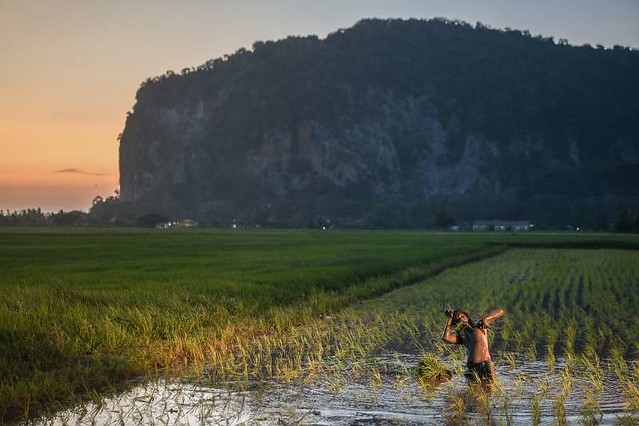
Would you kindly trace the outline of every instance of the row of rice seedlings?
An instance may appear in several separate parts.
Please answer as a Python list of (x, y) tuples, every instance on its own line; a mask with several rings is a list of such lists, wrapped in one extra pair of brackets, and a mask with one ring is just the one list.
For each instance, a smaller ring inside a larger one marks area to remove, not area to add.
[[(403, 336), (398, 340), (412, 340), (416, 347), (424, 348), (423, 343), (417, 343), (423, 336), (423, 330), (413, 325), (422, 320), (425, 329), (434, 328), (438, 339), (441, 328), (441, 321), (426, 320), (405, 310), (403, 317), (387, 318), (388, 311), (373, 320), (369, 317), (367, 322), (350, 320), (346, 328), (350, 331), (342, 335), (348, 343), (350, 334), (350, 345), (336, 345), (334, 352), (327, 351), (325, 346), (321, 345), (321, 355), (316, 358), (321, 362), (322, 356), (331, 353), (343, 358), (351, 355), (359, 357), (382, 345), (398, 338), (397, 332)], [(586, 369), (595, 391), (586, 395), (584, 404), (583, 417), (585, 422), (596, 419), (598, 415), (596, 400), (600, 394), (602, 375), (598, 359), (592, 356), (597, 354), (594, 348), (600, 344), (595, 340), (595, 344), (583, 345), (588, 354), (581, 359), (591, 359), (592, 365)], [(568, 356), (568, 365), (559, 372), (561, 390), (553, 398), (554, 402), (553, 409), (558, 423), (563, 425), (566, 421), (565, 402), (570, 394), (575, 373), (573, 363), (574, 359), (570, 346), (565, 346), (564, 351)], [(557, 331), (548, 327), (549, 321), (543, 319), (538, 322), (543, 328), (542, 332), (549, 332), (546, 336), (547, 345), (545, 349), (548, 363), (551, 367), (551, 374), (554, 369), (554, 344), (557, 340)], [(545, 392), (540, 392), (532, 399), (533, 405), (533, 423), (537, 424), (541, 417), (541, 402), (545, 396)], [(446, 346), (433, 343), (430, 347), (436, 351), (460, 358), (460, 351), (453, 351)], [(380, 377), (373, 372), (371, 382), (373, 386), (379, 385)], [(387, 333), (380, 333), (378, 339), (368, 334), (373, 330), (383, 330)], [(522, 340), (535, 335), (529, 330), (524, 328)], [(335, 331), (340, 329), (340, 324), (334, 323), (329, 326)], [(575, 329), (575, 323), (568, 321), (567, 329)], [(463, 407), (463, 400), (457, 399), (457, 407)], [(503, 410), (508, 418), (508, 406), (504, 405)], [(585, 334), (590, 333), (590, 327), (585, 327)], [(390, 321), (395, 326), (385, 328)], [(459, 415), (463, 410), (452, 410)], [(369, 345), (363, 345), (363, 341), (368, 341)], [(508, 404), (506, 400), (501, 404)], [(311, 364), (307, 359), (306, 364)]]
[[(538, 312), (520, 305), (511, 310), (507, 308), (507, 313), (522, 318), (526, 317), (527, 323), (534, 323), (536, 327), (524, 327), (519, 330), (509, 324), (503, 327), (505, 332), (499, 344), (514, 342), (517, 348), (517, 342), (546, 340), (545, 352), (551, 375), (555, 369), (555, 353), (561, 348), (567, 360), (567, 365), (558, 372), (560, 387), (559, 391), (554, 397), (553, 409), (558, 423), (562, 424), (566, 423), (565, 401), (570, 396), (576, 371), (575, 366), (575, 345), (578, 334), (581, 338), (580, 360), (589, 360), (590, 364), (585, 370), (586, 379), (590, 384), (591, 391), (586, 392), (583, 412), (585, 421), (590, 421), (598, 417), (598, 399), (601, 395), (603, 379), (603, 373), (597, 353), (610, 353), (615, 349), (619, 355), (627, 351), (619, 348), (624, 346), (618, 343), (612, 349), (608, 346), (611, 341), (607, 331), (603, 332), (601, 330), (611, 330), (611, 326), (619, 326), (605, 321), (618, 301), (603, 306), (603, 310), (595, 311), (588, 313), (582, 311), (583, 316), (578, 323), (572, 316), (570, 312), (579, 311), (580, 306), (569, 307), (576, 302), (571, 299), (566, 299), (558, 305), (558, 311), (544, 311)], [(454, 297), (465, 292), (459, 288), (464, 284), (453, 287), (449, 287), (444, 283), (435, 287), (439, 295), (432, 294), (422, 286), (418, 286), (423, 302), (422, 309), (429, 305), (428, 311), (432, 311), (433, 300), (446, 299), (448, 295)], [(470, 292), (474, 297), (471, 303), (475, 306), (482, 304), (487, 293), (481, 289), (477, 289), (476, 281), (481, 278), (475, 269), (472, 274), (475, 280), (474, 291)], [(538, 407), (533, 412), (533, 420), (539, 423), (541, 416), (541, 402), (545, 396), (543, 392), (533, 399), (533, 407)], [(561, 332), (566, 338), (562, 340), (563, 345), (557, 348), (559, 331), (545, 312), (551, 313), (560, 319)], [(572, 287), (569, 292), (563, 293), (571, 297), (589, 298), (593, 296), (582, 288), (581, 294)], [(626, 388), (624, 392), (629, 401), (633, 401), (632, 394), (636, 387), (626, 378), (623, 382)], [(636, 255), (629, 253), (602, 253), (607, 262), (610, 258), (618, 257), (629, 259)], [(441, 330), (442, 321), (423, 321), (429, 325), (424, 328), (434, 327), (436, 331), (432, 334), (438, 337)], [(536, 344), (529, 344), (527, 350), (529, 358), (534, 360), (538, 357)], [(589, 271), (588, 266), (583, 264), (592, 261), (591, 253), (587, 253), (587, 261), (582, 263), (583, 268), (573, 268), (572, 271)], [(489, 297), (499, 297), (499, 285), (495, 286), (493, 281)], [(419, 304), (420, 297), (414, 292), (407, 296), (413, 303)], [(600, 294), (595, 289), (601, 288), (601, 284), (595, 284), (590, 287), (595, 294)], [(442, 352), (448, 351), (435, 343), (436, 350)], [(445, 292), (446, 288), (452, 288), (456, 293), (452, 294)], [(620, 365), (626, 365), (622, 354)], [(633, 282), (631, 278), (620, 284)], [(399, 292), (409, 292), (409, 289), (404, 289)], [(570, 284), (576, 280), (565, 280)], [(540, 297), (547, 293), (540, 291)], [(577, 260), (581, 252), (576, 252)], [(632, 402), (627, 406), (632, 410)], [(556, 295), (563, 292), (553, 291)], [(526, 309), (519, 313), (518, 309)], [(540, 282), (542, 277), (537, 277)], [(433, 315), (438, 315), (435, 310)], [(461, 269), (473, 269), (469, 267)], [(597, 257), (602, 254), (596, 253)]]
[(212, 348), (210, 356), (210, 368), (223, 375), (232, 376), (240, 369), (246, 379), (268, 376), (287, 380), (291, 380), (318, 368), (326, 358), (341, 359), (352, 359), (364, 357), (373, 350), (382, 347), (392, 340), (391, 336), (402, 336), (413, 342), (420, 338), (420, 331), (415, 321), (396, 318), (390, 321), (386, 318), (368, 318), (366, 323), (347, 315), (340, 315), (340, 323), (332, 321), (313, 321), (311, 325), (292, 328), (284, 333), (279, 333), (277, 329), (267, 333), (263, 336), (251, 339), (237, 339), (232, 346), (222, 346), (232, 352), (220, 352), (220, 348)]
[(612, 351), (611, 357), (608, 362), (608, 370), (611, 370), (617, 379), (619, 389), (623, 392), (625, 399), (625, 406), (629, 413), (633, 413), (635, 424), (639, 417), (639, 365), (636, 361), (630, 365), (624, 358), (621, 351), (617, 349)]
[[(528, 297), (522, 298), (527, 302), (532, 302), (525, 306), (516, 305), (508, 310), (517, 314), (517, 310), (522, 310), (522, 315), (535, 315), (542, 308), (541, 313), (547, 312), (553, 315), (561, 325), (566, 324), (566, 338), (563, 343), (565, 352), (569, 354), (574, 353), (576, 337), (579, 333), (582, 350), (591, 349), (606, 352), (611, 334), (611, 325), (620, 329), (619, 325), (611, 324), (606, 319), (607, 315), (600, 311), (602, 306), (606, 309), (618, 309), (616, 299), (609, 303), (599, 303), (598, 311), (590, 312), (583, 310), (583, 306), (576, 304), (574, 300), (564, 302), (558, 305), (552, 301), (555, 293), (564, 294), (565, 292), (555, 290), (556, 282), (545, 284), (543, 276), (539, 276), (532, 298)], [(535, 337), (547, 335), (553, 329), (545, 324), (535, 330), (525, 326), (521, 330), (520, 341), (526, 341)], [(599, 290), (605, 283), (594, 285), (592, 291), (596, 291), (598, 297)], [(510, 341), (512, 339), (510, 330), (506, 330), (505, 340)], [(587, 300), (591, 298), (590, 292), (581, 290), (587, 294), (580, 296)], [(530, 310), (530, 306), (535, 306), (535, 300), (539, 301), (537, 311)], [(585, 264), (582, 273), (587, 273), (592, 268)], [(617, 285), (630, 285), (633, 281), (630, 279)], [(579, 323), (575, 322), (573, 315), (579, 315)], [(628, 330), (622, 330), (623, 335), (629, 336)], [(514, 345), (514, 349), (521, 350), (520, 345)], [(577, 333), (577, 323), (580, 329)], [(519, 289), (524, 291), (528, 289)]]
[(639, 415), (639, 363), (635, 362), (632, 368), (628, 370), (628, 374), (626, 375), (624, 380), (621, 381), (622, 386), (626, 400), (626, 405), (629, 411), (636, 415)]
[[(313, 371), (328, 357), (339, 359), (355, 359), (364, 357), (372, 351), (389, 343), (393, 336), (401, 335), (403, 340), (407, 339), (412, 342), (418, 341), (421, 332), (414, 321), (390, 321), (379, 318), (368, 319), (365, 326), (361, 320), (354, 320), (346, 316), (341, 316), (343, 324), (329, 323), (328, 328), (339, 331), (331, 335), (321, 321), (313, 323), (311, 327), (297, 328), (303, 334), (297, 337), (290, 334), (283, 336), (278, 333), (273, 333), (257, 340), (250, 339), (243, 343), (238, 340), (233, 356), (220, 356), (214, 353), (211, 365), (214, 367), (223, 364), (231, 368), (221, 368), (229, 373), (234, 372), (236, 358), (241, 359), (243, 364), (242, 371), (253, 370), (250, 376), (257, 378), (263, 372), (272, 377), (286, 378), (291, 371), (296, 371), (295, 378), (305, 371)], [(264, 363), (265, 354), (274, 354), (277, 363), (269, 362)], [(249, 373), (243, 375), (249, 378)], [(247, 345), (253, 348), (248, 350)]]

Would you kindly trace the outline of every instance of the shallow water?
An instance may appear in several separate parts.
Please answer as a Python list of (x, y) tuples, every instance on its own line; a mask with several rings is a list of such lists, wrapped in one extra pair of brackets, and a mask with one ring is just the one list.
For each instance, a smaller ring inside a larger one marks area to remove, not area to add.
[[(586, 420), (583, 407), (589, 393), (596, 396), (593, 418), (601, 424), (619, 424), (621, 418), (637, 420), (636, 414), (629, 413), (619, 384), (613, 374), (604, 369), (603, 392), (597, 392), (589, 381), (576, 369), (572, 375), (561, 375), (567, 361), (558, 358), (552, 374), (546, 362), (517, 359), (509, 364), (498, 361), (498, 383), (489, 394), (470, 389), (459, 373), (449, 382), (432, 387), (420, 386), (413, 376), (418, 357), (410, 354), (389, 354), (371, 359), (359, 367), (365, 374), (354, 374), (355, 368), (346, 368), (338, 372), (323, 374), (321, 379), (310, 380), (306, 383), (285, 384), (275, 381), (252, 385), (250, 390), (236, 391), (208, 384), (206, 376), (189, 381), (160, 380), (104, 400), (101, 405), (93, 404), (59, 413), (55, 417), (34, 422), (39, 425), (121, 424), (125, 425), (274, 424), (344, 425), (363, 424), (503, 424), (526, 425), (532, 424), (535, 397), (539, 402), (539, 424), (555, 424), (563, 420), (569, 424), (579, 424)], [(565, 391), (568, 379), (570, 391)]]

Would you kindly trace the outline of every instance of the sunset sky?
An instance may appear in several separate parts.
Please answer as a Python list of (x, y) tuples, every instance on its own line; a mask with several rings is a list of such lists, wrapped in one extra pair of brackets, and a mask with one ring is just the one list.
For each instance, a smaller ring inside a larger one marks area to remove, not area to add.
[(639, 0), (539, 0), (535, 1), (499, 0), (432, 0), (199, 0), (168, 1), (162, 0), (0, 0), (0, 209), (17, 210), (36, 206), (48, 211), (80, 209), (87, 211), (95, 195), (110, 196), (118, 186), (118, 134), (123, 130), (125, 115), (133, 106), (135, 93), (142, 81), (170, 69), (178, 71), (251, 45), (257, 40), (275, 40), (291, 35), (315, 34), (322, 37), (339, 28), (345, 28), (366, 17), (430, 18), (439, 17), (463, 20), (473, 24), (478, 21), (495, 28), (509, 27), (569, 40), (572, 45), (599, 44), (610, 47), (616, 44), (639, 48)]

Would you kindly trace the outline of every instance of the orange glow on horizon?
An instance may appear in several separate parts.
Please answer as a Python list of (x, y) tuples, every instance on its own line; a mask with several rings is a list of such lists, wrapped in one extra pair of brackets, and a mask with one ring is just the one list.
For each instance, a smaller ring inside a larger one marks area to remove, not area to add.
[[(87, 211), (90, 207), (94, 197), (98, 195), (103, 197), (112, 195), (118, 187), (119, 177), (117, 173), (94, 174), (80, 169), (69, 169), (65, 171), (31, 172), (27, 170), (20, 172), (6, 173), (0, 172), (0, 210), (21, 210), (29, 208), (40, 208), (45, 211), (51, 212), (77, 210)], [(34, 203), (34, 199), (39, 201)]]
[(111, 196), (119, 186), (118, 165), (118, 147), (117, 134), (123, 128), (125, 107), (114, 105), (97, 110), (92, 110), (71, 98), (60, 98), (55, 104), (47, 102), (33, 102), (27, 105), (0, 105), (0, 209), (15, 211), (31, 208), (39, 208), (48, 212), (77, 210), (88, 211), (94, 196)]

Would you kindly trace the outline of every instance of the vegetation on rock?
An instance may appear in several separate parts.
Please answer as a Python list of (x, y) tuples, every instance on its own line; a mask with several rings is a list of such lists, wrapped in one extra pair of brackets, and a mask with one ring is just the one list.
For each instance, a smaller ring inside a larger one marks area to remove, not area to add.
[(630, 49), (575, 46), (516, 30), (500, 30), (448, 20), (366, 20), (322, 38), (292, 37), (274, 42), (256, 42), (251, 50), (245, 49), (178, 74), (170, 73), (143, 83), (120, 140), (121, 197), (154, 213), (194, 218), (203, 224), (222, 226), (235, 222), (261, 225), (302, 226), (328, 219), (343, 227), (430, 227), (443, 222), (468, 222), (479, 219), (528, 219), (542, 226), (577, 225), (592, 229), (607, 229), (620, 202), (636, 211), (638, 200), (639, 160), (637, 141), (639, 126), (639, 52)]

